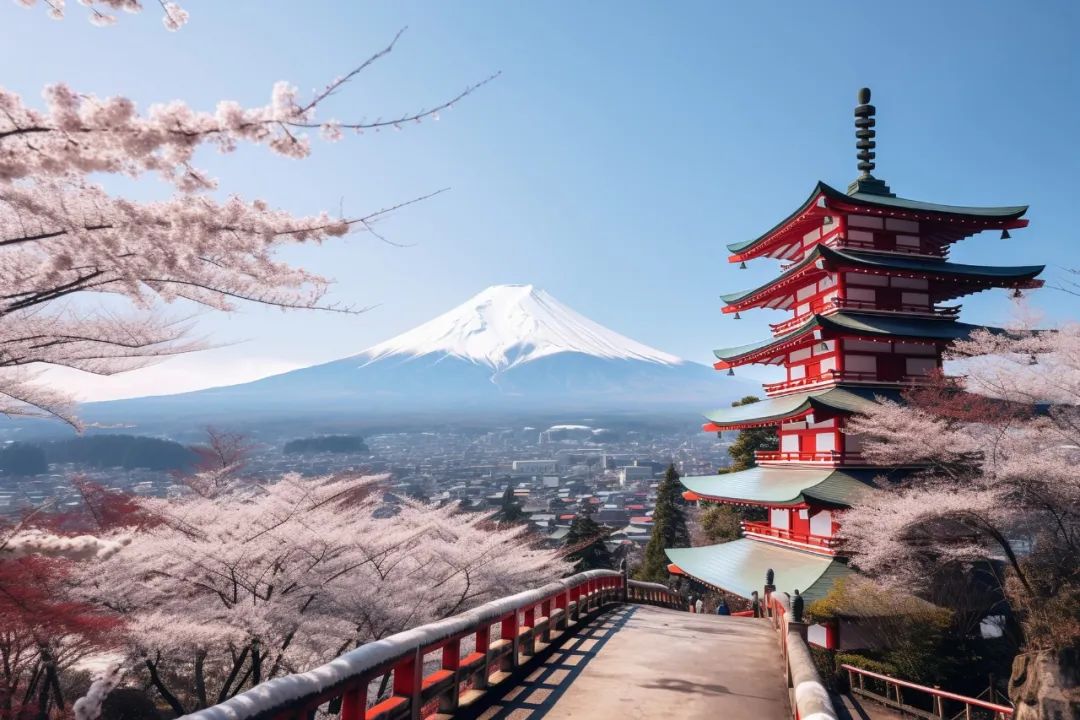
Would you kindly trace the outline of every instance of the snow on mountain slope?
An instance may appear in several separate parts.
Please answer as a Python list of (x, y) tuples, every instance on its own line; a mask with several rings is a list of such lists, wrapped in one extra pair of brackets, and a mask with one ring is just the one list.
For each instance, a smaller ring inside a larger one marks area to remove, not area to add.
[(427, 418), (489, 417), (524, 412), (652, 412), (677, 409), (693, 418), (693, 411), (729, 402), (757, 388), (741, 378), (720, 377), (712, 368), (657, 350), (606, 328), (568, 308), (543, 291), (528, 285), (492, 286), (446, 314), (356, 355), (248, 382), (171, 395), (92, 403), (82, 407), (85, 420), (105, 424), (129, 423), (149, 433), (167, 427), (245, 422), (334, 423), (347, 423), (359, 418), (421, 416)]
[(433, 354), (443, 354), (487, 366), (498, 372), (557, 353), (574, 352), (606, 359), (636, 360), (665, 365), (679, 365), (685, 363), (680, 358), (650, 347), (603, 327), (562, 304), (546, 292), (531, 285), (499, 285), (490, 287), (448, 312), (405, 333), (372, 347), (359, 355), (370, 363), (396, 356), (417, 357)]

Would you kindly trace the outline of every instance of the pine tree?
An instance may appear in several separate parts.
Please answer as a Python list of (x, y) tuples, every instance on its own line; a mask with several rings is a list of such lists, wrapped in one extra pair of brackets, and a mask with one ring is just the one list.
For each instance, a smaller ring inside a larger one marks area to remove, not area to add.
[(507, 485), (502, 498), (500, 509), (496, 517), (501, 522), (509, 524), (514, 524), (524, 521), (525, 515), (520, 505), (516, 500), (514, 492), (514, 484), (511, 479)]
[(684, 512), (678, 473), (672, 463), (668, 469), (658, 488), (657, 501), (653, 516), (653, 527), (651, 536), (645, 551), (644, 562), (636, 574), (639, 579), (663, 583), (668, 578), (666, 548), (690, 547), (690, 539)]
[(740, 521), (748, 518), (741, 512), (742, 508), (737, 508), (726, 504), (710, 503), (702, 512), (698, 521), (702, 533), (709, 544), (717, 544), (731, 541), (740, 538)]
[(574, 572), (581, 572), (594, 569), (612, 569), (614, 564), (612, 556), (606, 546), (604, 541), (609, 533), (592, 518), (591, 511), (585, 509), (574, 519), (566, 538), (566, 547), (568, 551), (566, 559), (574, 563)]
[[(736, 439), (729, 448), (728, 452), (732, 459), (732, 465), (719, 471), (722, 473), (742, 471), (756, 466), (755, 451), (760, 450), (777, 450), (779, 446), (778, 435), (775, 427), (762, 427), (745, 429), (740, 431)], [(749, 395), (732, 403), (733, 408), (754, 403), (761, 401), (757, 396)]]

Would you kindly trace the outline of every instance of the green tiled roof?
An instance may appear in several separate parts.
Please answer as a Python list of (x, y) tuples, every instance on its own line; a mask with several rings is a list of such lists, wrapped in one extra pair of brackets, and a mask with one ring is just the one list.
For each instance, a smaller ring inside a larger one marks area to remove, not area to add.
[(809, 208), (820, 194), (829, 198), (863, 206), (905, 210), (943, 215), (961, 216), (994, 221), (1003, 221), (1020, 218), (1027, 210), (1027, 206), (985, 207), (952, 206), (907, 199), (862, 193), (848, 194), (829, 186), (822, 182), (818, 182), (809, 197), (797, 210), (761, 236), (743, 242), (727, 245), (728, 249), (733, 255), (747, 250)]
[(880, 470), (840, 470), (829, 468), (783, 468), (758, 466), (733, 473), (683, 477), (680, 482), (688, 489), (702, 496), (774, 505), (797, 505), (813, 499), (831, 505), (849, 506), (876, 491), (870, 483)]
[(670, 561), (686, 573), (708, 585), (728, 591), (748, 599), (753, 591), (762, 593), (767, 569), (774, 570), (777, 591), (793, 593), (797, 588), (809, 603), (824, 596), (838, 579), (853, 573), (844, 562), (828, 557), (772, 545), (749, 539), (740, 539), (722, 544), (702, 547), (669, 549), (665, 551)]
[(818, 323), (822, 328), (862, 334), (914, 338), (922, 338), (949, 341), (966, 338), (974, 331), (980, 329), (995, 329), (976, 325), (940, 319), (866, 313), (839, 312), (834, 314), (818, 317)]
[(900, 254), (867, 252), (848, 250), (839, 250), (818, 245), (813, 254), (818, 255), (830, 262), (847, 266), (903, 270), (953, 276), (966, 276), (991, 280), (1019, 280), (1032, 279), (1044, 270), (1045, 265), (1020, 266), (999, 266), (952, 263), (942, 260), (905, 256)]
[(706, 419), (719, 426), (736, 426), (751, 422), (766, 422), (772, 420), (778, 421), (803, 412), (809, 409), (824, 409), (848, 412), (858, 412), (872, 405), (877, 395), (892, 399), (898, 399), (899, 391), (893, 388), (853, 386), (838, 386), (832, 388), (811, 392), (788, 395), (739, 406), (724, 408), (705, 413)]
[(714, 350), (714, 354), (719, 360), (730, 361), (797, 337), (816, 327), (863, 335), (872, 335), (929, 339), (949, 341), (966, 338), (975, 330), (984, 328), (981, 326), (941, 319), (868, 313), (838, 312), (827, 315), (813, 315), (802, 325), (783, 335), (744, 345)]
[(758, 293), (779, 282), (800, 272), (808, 265), (821, 258), (833, 267), (837, 266), (918, 272), (956, 277), (968, 277), (993, 281), (1020, 281), (1033, 279), (1044, 270), (1045, 265), (1021, 266), (997, 266), (962, 264), (926, 258), (910, 257), (894, 253), (880, 253), (834, 249), (818, 244), (805, 258), (789, 268), (778, 277), (753, 289), (722, 295), (720, 300), (729, 305), (739, 302)]

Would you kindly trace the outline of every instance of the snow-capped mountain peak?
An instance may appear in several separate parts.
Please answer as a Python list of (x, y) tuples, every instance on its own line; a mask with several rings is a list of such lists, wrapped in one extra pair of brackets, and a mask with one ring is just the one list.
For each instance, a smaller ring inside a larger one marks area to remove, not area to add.
[(636, 360), (665, 365), (680, 365), (685, 362), (677, 357), (645, 345), (602, 326), (561, 303), (546, 292), (531, 285), (498, 285), (490, 287), (448, 312), (403, 334), (367, 349), (359, 356), (370, 362), (393, 356), (408, 358), (441, 354), (488, 366), (498, 372), (544, 357), (560, 353), (575, 352), (600, 358)]

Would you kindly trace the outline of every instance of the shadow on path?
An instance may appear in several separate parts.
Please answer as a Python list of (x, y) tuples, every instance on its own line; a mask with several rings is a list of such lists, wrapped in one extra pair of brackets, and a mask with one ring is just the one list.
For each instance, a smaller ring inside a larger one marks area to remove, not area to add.
[(606, 643), (621, 629), (638, 610), (638, 606), (625, 605), (599, 617), (593, 623), (553, 651), (549, 658), (520, 684), (494, 703), (480, 715), (480, 720), (538, 720), (547, 714)]

